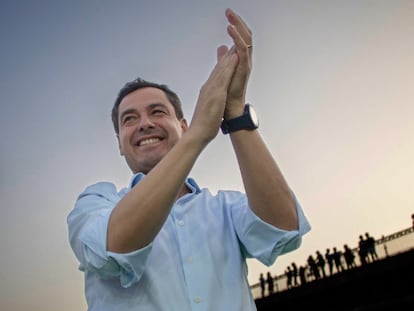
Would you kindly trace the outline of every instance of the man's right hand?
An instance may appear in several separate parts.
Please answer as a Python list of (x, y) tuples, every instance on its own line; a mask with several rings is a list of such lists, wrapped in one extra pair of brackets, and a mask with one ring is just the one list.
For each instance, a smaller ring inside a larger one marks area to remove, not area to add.
[(220, 46), (217, 50), (217, 62), (208, 79), (201, 88), (193, 116), (190, 126), (187, 131), (187, 135), (193, 134), (205, 144), (208, 144), (211, 140), (215, 138), (219, 130), (224, 113), (227, 95), (229, 86), (238, 63), (238, 55), (234, 50), (230, 50), (224, 46)]

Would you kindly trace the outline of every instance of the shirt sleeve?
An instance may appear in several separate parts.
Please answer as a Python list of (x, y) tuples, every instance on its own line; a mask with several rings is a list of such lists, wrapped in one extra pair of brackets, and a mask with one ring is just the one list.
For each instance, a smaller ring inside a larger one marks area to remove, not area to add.
[(79, 195), (74, 208), (67, 217), (70, 244), (76, 256), (80, 263), (79, 270), (86, 270), (97, 274), (102, 278), (109, 278), (116, 277), (120, 278), (120, 282), (123, 287), (128, 287), (137, 282), (141, 277), (144, 271), (145, 263), (152, 248), (152, 244), (133, 252), (120, 254), (107, 251), (106, 247), (107, 239), (107, 230), (110, 214), (120, 198), (114, 185), (110, 183), (99, 183), (88, 187)]
[(295, 197), (296, 208), (298, 217), (298, 229), (289, 231), (283, 230), (269, 224), (260, 219), (249, 207), (247, 201), (247, 197), (243, 195), (237, 205), (232, 207), (232, 217), (236, 232), (242, 245), (242, 249), (246, 257), (251, 258), (255, 258), (267, 266), (273, 265), (278, 256), (292, 251), (300, 247), (303, 235), (311, 229), (309, 222), (307, 220), (299, 203)]

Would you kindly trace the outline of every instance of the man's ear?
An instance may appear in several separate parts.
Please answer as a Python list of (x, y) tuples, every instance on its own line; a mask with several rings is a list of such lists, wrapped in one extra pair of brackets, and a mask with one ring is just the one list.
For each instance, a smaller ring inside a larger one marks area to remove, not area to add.
[(183, 133), (187, 130), (188, 126), (187, 122), (185, 118), (182, 118), (180, 121), (182, 132)]
[(121, 156), (123, 156), (124, 155), (122, 151), (120, 141), (119, 136), (117, 133), (116, 136), (118, 144), (119, 151)]

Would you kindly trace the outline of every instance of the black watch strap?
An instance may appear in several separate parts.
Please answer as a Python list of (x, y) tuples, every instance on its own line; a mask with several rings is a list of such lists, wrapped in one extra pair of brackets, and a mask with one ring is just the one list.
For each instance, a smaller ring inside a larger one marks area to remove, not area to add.
[(240, 130), (253, 130), (257, 128), (258, 128), (258, 121), (257, 116), (252, 106), (246, 103), (243, 115), (240, 116), (229, 120), (223, 120), (221, 124), (221, 129), (224, 135), (225, 134), (226, 134)]

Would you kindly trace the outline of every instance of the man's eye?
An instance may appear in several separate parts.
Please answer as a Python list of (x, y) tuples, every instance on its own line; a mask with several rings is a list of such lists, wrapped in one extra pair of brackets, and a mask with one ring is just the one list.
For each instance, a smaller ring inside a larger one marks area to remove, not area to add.
[(164, 114), (166, 113), (162, 110), (156, 109), (158, 110), (153, 110), (153, 114), (158, 114), (156, 115), (160, 114)]
[(128, 116), (124, 117), (123, 122), (124, 124), (132, 121), (136, 118), (135, 117), (131, 115), (132, 116)]

